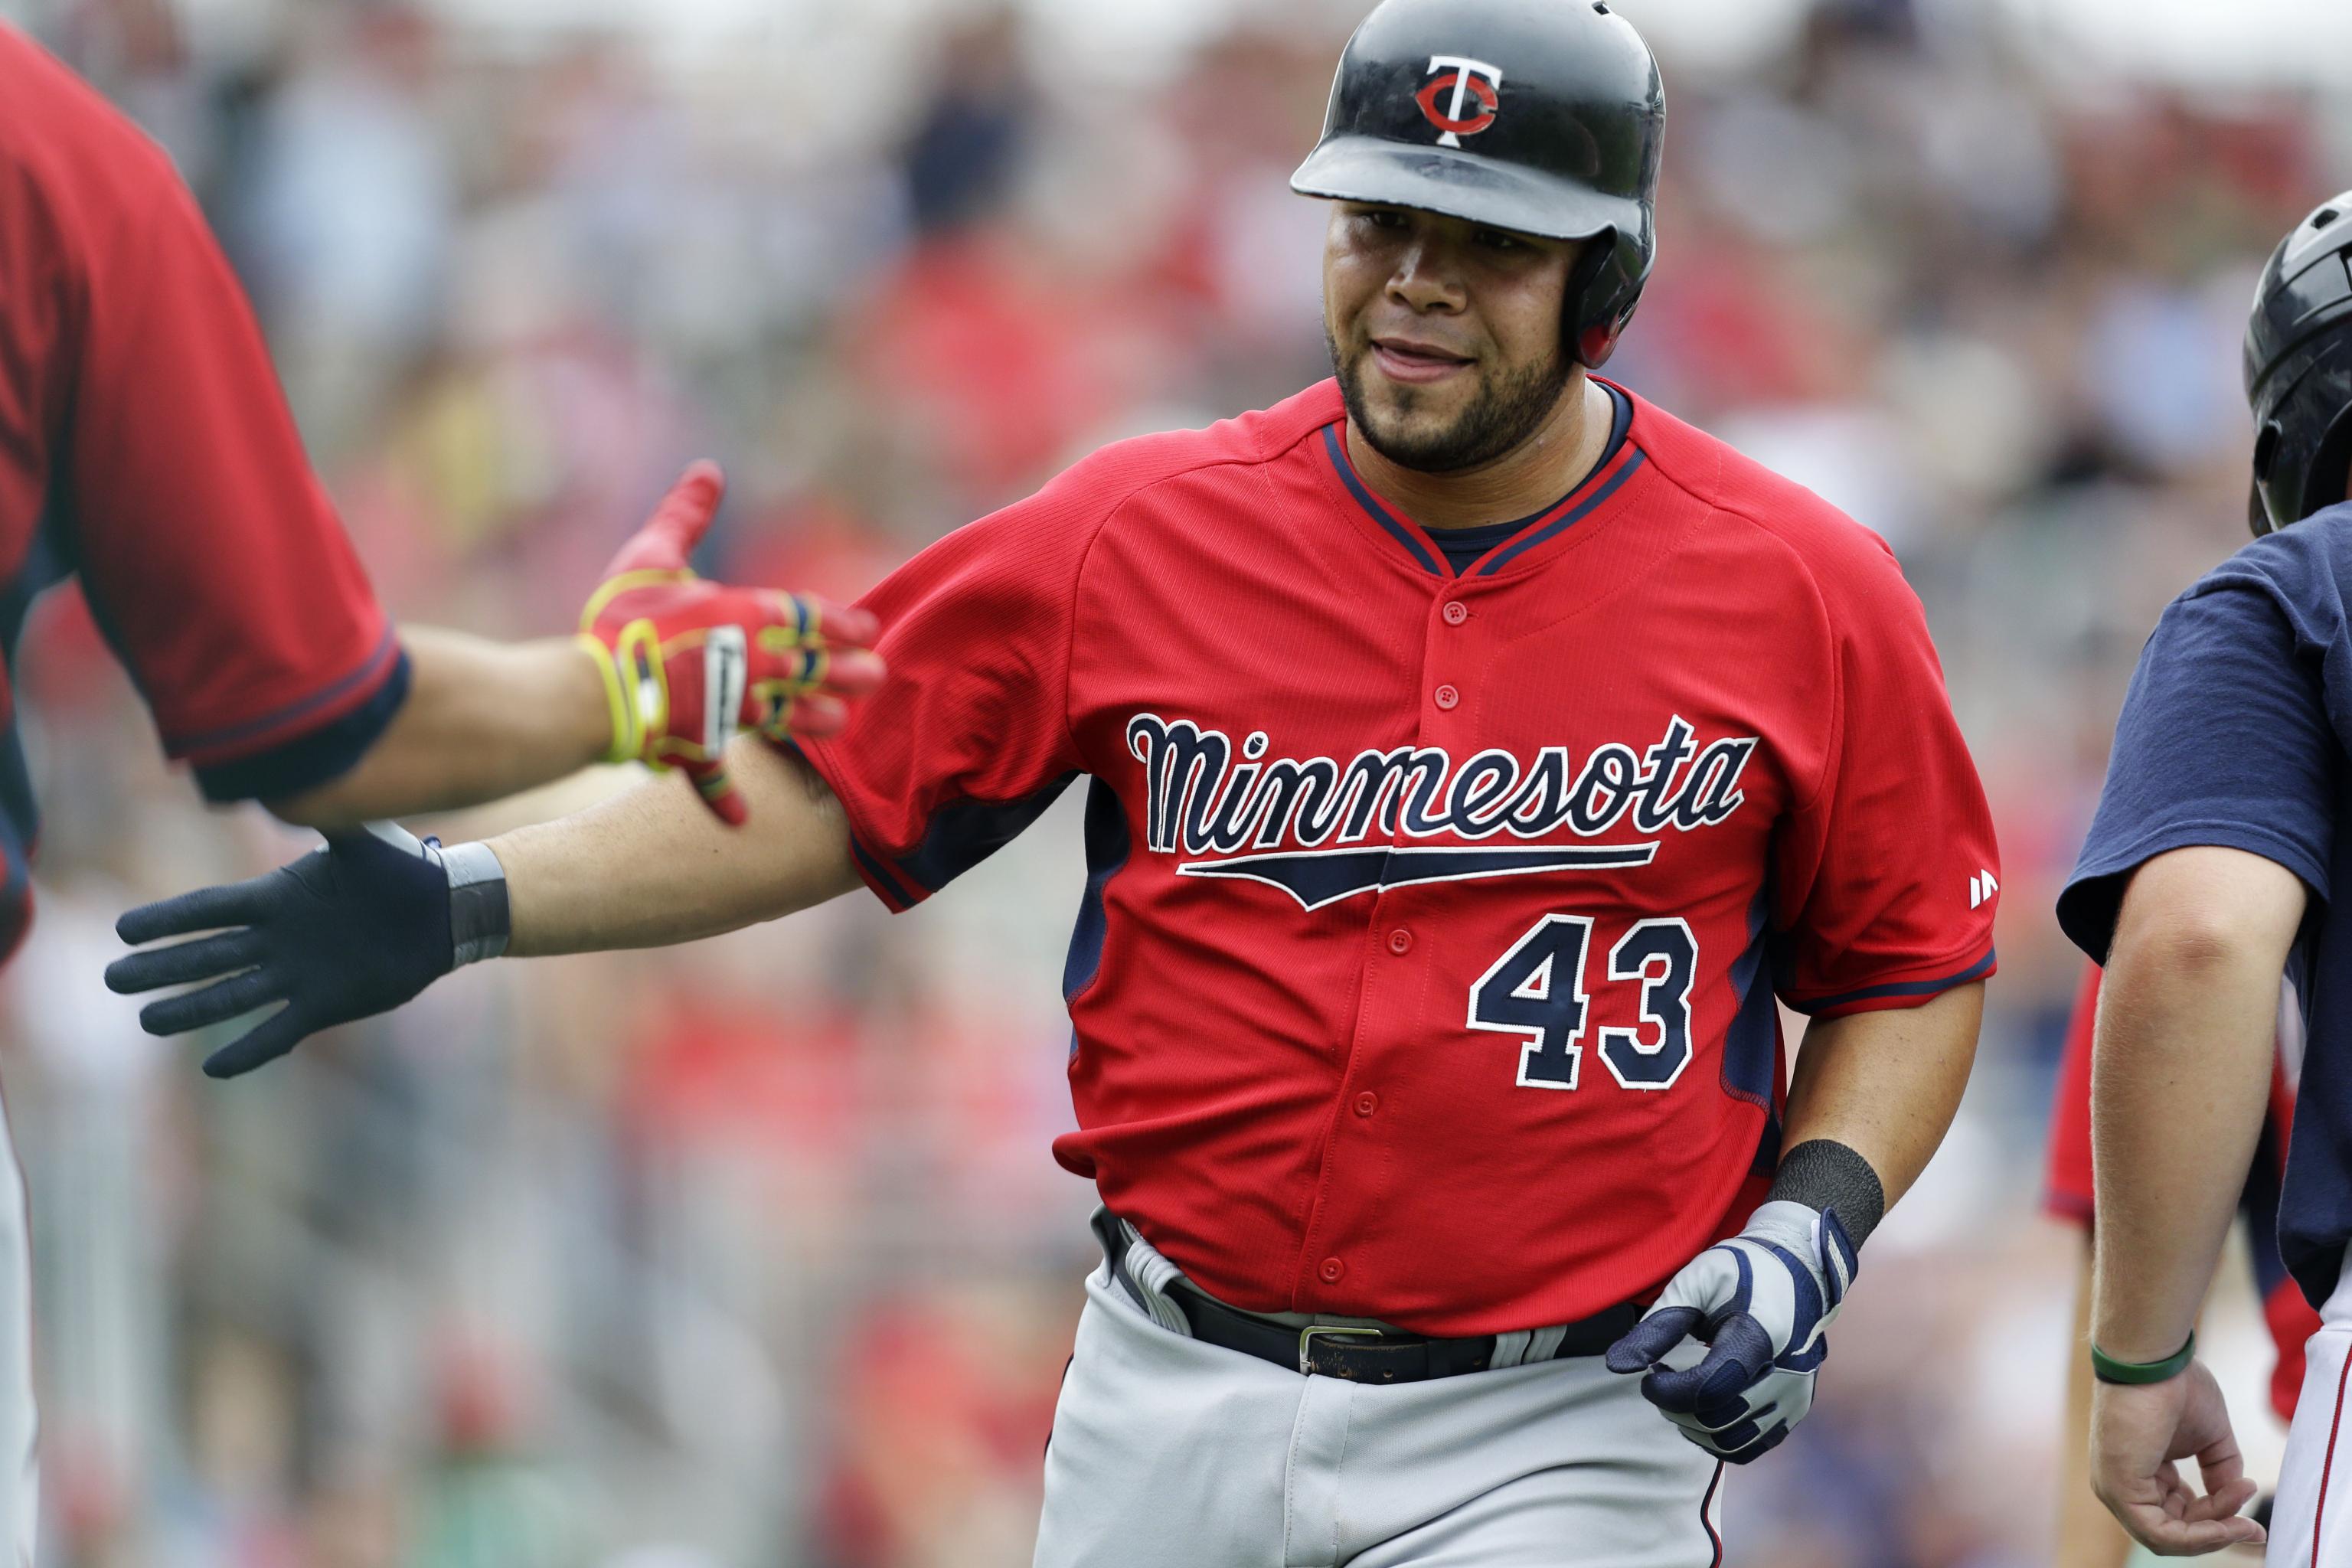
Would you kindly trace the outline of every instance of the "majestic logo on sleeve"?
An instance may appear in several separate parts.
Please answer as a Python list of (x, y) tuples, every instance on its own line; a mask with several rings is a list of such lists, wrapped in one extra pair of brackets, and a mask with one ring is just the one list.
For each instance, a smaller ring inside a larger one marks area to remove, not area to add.
[(1427, 120), (1441, 132), (1438, 145), (1461, 148), (1463, 137), (1482, 133), (1496, 121), (1503, 73), (1500, 67), (1461, 57), (1433, 56), (1428, 70), (1433, 77), (1416, 93), (1416, 100)]
[[(1661, 740), (1643, 752), (1616, 742), (1597, 746), (1575, 766), (1566, 746), (1544, 746), (1530, 763), (1499, 748), (1483, 751), (1457, 764), (1443, 747), (1366, 750), (1345, 763), (1328, 757), (1267, 759), (1268, 737), (1255, 731), (1237, 748), (1224, 732), (1143, 712), (1127, 725), (1127, 746), (1145, 768), (1150, 849), (1181, 857), (1180, 875), (1246, 879), (1282, 888), (1308, 910), (1383, 887), (1575, 869), (1647, 866), (1666, 830), (1687, 831), (1722, 823), (1743, 804), (1738, 780), (1759, 742), (1756, 737), (1723, 738), (1698, 747), (1693, 726), (1676, 715)], [(1540, 844), (1563, 831), (1583, 840), (1627, 830), (1647, 837), (1632, 842)], [(1449, 841), (1427, 846), (1391, 842), (1399, 837)]]

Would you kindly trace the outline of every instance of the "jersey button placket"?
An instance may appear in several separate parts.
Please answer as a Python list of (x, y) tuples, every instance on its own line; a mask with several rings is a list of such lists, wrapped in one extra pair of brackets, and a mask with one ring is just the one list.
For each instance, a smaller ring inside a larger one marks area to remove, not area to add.
[[(1339, 1103), (1362, 1131), (1335, 1137), (1324, 1151), (1325, 1197), (1318, 1199), (1308, 1223), (1308, 1246), (1339, 1240), (1353, 1233), (1360, 1198), (1339, 1198), (1347, 1184), (1332, 1180), (1357, 1157), (1352, 1150), (1375, 1148), (1383, 1138), (1374, 1120), (1381, 1109), (1381, 1096), (1368, 1089), (1350, 1089), (1347, 1080), (1362, 1066), (1367, 1050), (1376, 1057), (1395, 1044), (1392, 1026), (1403, 987), (1418, 989), (1418, 966), (1394, 962), (1412, 955), (1418, 940), (1413, 930), (1403, 924), (1389, 925), (1380, 917), (1399, 895), (1391, 889), (1378, 894), (1371, 915), (1376, 953), (1384, 947), (1392, 963), (1372, 965), (1360, 992), (1356, 1029), (1341, 1068)], [(1459, 597), (1433, 602), (1421, 679), (1428, 680), (1438, 672), (1429, 668), (1444, 656), (1440, 641), (1474, 618), (1468, 604)], [(1436, 712), (1450, 714), (1463, 707), (1463, 692), (1454, 680), (1423, 688)], [(1311, 1265), (1312, 1279), (1325, 1288), (1337, 1286), (1348, 1273), (1347, 1261), (1336, 1254)], [(1423, 743), (1443, 743), (1443, 736), (1430, 733), (1431, 710), (1423, 709)], [(1401, 830), (1391, 843), (1407, 842)]]

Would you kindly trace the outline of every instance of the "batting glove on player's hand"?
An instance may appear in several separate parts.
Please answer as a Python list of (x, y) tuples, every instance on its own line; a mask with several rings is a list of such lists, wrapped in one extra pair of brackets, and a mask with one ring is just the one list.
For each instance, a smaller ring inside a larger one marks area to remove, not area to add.
[(723, 765), (724, 748), (740, 729), (753, 729), (777, 742), (794, 733), (819, 736), (835, 732), (848, 717), (843, 700), (870, 691), (883, 678), (882, 661), (869, 647), (879, 629), (871, 613), (769, 589), (735, 587), (705, 581), (687, 564), (724, 495), (724, 478), (715, 464), (691, 464), (646, 526), (615, 556), (583, 612), (580, 638), (604, 674), (614, 721), (614, 744), (605, 760), (681, 767), (721, 819), (740, 826), (749, 811)]
[[(1652, 1310), (1607, 1352), (1608, 1368), (1619, 1373), (1646, 1372), (1640, 1390), (1697, 1446), (1731, 1463), (1747, 1463), (1779, 1445), (1810, 1410), (1816, 1373), (1828, 1353), (1825, 1333), (1857, 1271), (1857, 1255), (1834, 1211), (1818, 1211), (1801, 1203), (1775, 1200), (1758, 1208), (1741, 1235), (1707, 1248), (1670, 1280)], [(1710, 1345), (1705, 1359), (1682, 1371), (1660, 1364), (1670, 1352), (1692, 1336)]]
[(197, 988), (146, 1005), (140, 1020), (149, 1033), (164, 1036), (206, 1027), (280, 1002), (285, 1005), (205, 1060), (207, 1075), (231, 1078), (273, 1060), (318, 1030), (398, 1007), (456, 966), (503, 952), (507, 928), (504, 880), (494, 854), (478, 843), (445, 849), (387, 823), (331, 837), (324, 847), (268, 874), (236, 884), (202, 889), (132, 910), (118, 921), (117, 932), (133, 945), (208, 931), (216, 934), (131, 954), (108, 966), (109, 988), (127, 995), (184, 984)]

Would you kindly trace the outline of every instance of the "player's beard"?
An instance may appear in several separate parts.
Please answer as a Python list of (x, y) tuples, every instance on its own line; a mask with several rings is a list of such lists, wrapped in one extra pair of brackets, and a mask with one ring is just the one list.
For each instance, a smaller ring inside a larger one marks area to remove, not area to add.
[[(1479, 391), (1458, 415), (1439, 428), (1410, 432), (1383, 423), (1371, 410), (1363, 386), (1370, 345), (1344, 356), (1327, 325), (1327, 342), (1349, 417), (1374, 451), (1401, 468), (1438, 475), (1478, 468), (1511, 452), (1533, 437), (1550, 419), (1573, 374), (1573, 362), (1559, 349), (1540, 363), (1497, 373), (1478, 372)], [(1391, 388), (1392, 408), (1408, 418), (1420, 411), (1427, 395), (1414, 386)]]

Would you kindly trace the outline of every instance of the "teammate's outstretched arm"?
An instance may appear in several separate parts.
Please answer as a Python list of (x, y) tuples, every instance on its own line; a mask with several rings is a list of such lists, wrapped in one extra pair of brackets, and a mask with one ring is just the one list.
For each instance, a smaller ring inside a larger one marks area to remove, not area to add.
[(401, 629), (409, 684), (397, 713), (347, 772), (315, 788), (265, 802), (282, 819), (328, 831), (377, 818), (452, 809), (501, 798), (600, 763), (636, 761), (683, 769), (720, 818), (740, 824), (746, 808), (719, 757), (740, 727), (815, 736), (835, 732), (846, 719), (845, 702), (879, 684), (882, 665), (868, 648), (879, 629), (870, 613), (770, 589), (736, 587), (698, 578), (687, 563), (717, 511), (725, 486), (715, 464), (692, 464), (645, 526), (607, 565), (575, 637), (509, 644), (424, 626)]
[(740, 803), (710, 764), (738, 728), (787, 723), (811, 736), (839, 725), (840, 700), (870, 689), (879, 668), (850, 652), (876, 635), (871, 618), (772, 592), (700, 582), (686, 565), (722, 490), (716, 468), (696, 464), (612, 564), (574, 636), (504, 645), (438, 630), (392, 627), (308, 459), (247, 298), (192, 196), (162, 150), (58, 63), (17, 36), (0, 32), (0, 110), (31, 160), (21, 171), (33, 195), (0, 211), (0, 253), (29, 256), (9, 294), (32, 332), (0, 376), (0, 441), (37, 493), (58, 498), (23, 567), (28, 583), (70, 568), (152, 711), (168, 755), (189, 763), (211, 800), (262, 799), (286, 819), (322, 828), (498, 798), (606, 759), (678, 766), (698, 780), (713, 810), (738, 816)]
[(109, 966), (108, 984), (125, 994), (190, 984), (198, 988), (149, 1004), (142, 1026), (160, 1036), (200, 1028), (281, 1003), (277, 1011), (205, 1062), (213, 1077), (236, 1076), (284, 1054), (313, 1031), (398, 1007), (452, 969), (480, 959), (667, 945), (728, 931), (819, 903), (857, 885), (845, 818), (830, 791), (807, 766), (759, 737), (744, 737), (726, 759), (751, 814), (748, 826), (727, 826), (677, 780), (660, 780), (576, 815), (484, 842), (446, 847), (386, 825), (340, 834), (305, 858), (245, 883), (200, 889), (130, 911), (117, 928), (133, 944), (211, 931), (196, 941), (145, 949)]

